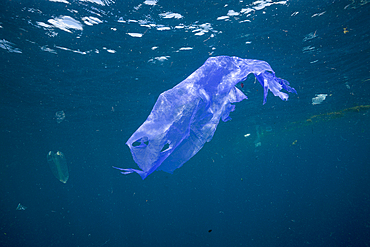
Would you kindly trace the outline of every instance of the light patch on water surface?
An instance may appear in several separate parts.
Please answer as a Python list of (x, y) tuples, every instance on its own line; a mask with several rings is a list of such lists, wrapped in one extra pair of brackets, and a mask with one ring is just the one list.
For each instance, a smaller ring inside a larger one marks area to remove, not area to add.
[[(279, 4), (280, 5), (286, 5), (288, 1), (280, 1), (274, 2), (271, 0), (257, 0), (250, 4), (245, 8), (242, 8), (239, 12), (232, 9), (228, 10), (228, 11), (227, 15), (217, 17), (217, 20), (223, 20), (228, 21), (230, 17), (234, 17), (239, 18), (239, 16), (246, 15), (248, 18), (251, 14), (249, 13), (262, 10), (270, 6)], [(224, 7), (228, 7), (227, 3)]]
[(170, 18), (180, 19), (184, 17), (181, 14), (169, 12), (165, 12), (167, 13), (163, 13), (159, 14), (159, 16), (165, 19), (172, 19)]
[(64, 31), (71, 33), (70, 29), (78, 30), (82, 31), (83, 29), (82, 25), (80, 22), (69, 16), (62, 16), (57, 18), (51, 19), (49, 19), (48, 22), (54, 26)]
[(12, 47), (14, 46), (14, 43), (8, 41), (4, 39), (3, 39), (1, 40), (0, 41), (0, 48), (1, 48), (8, 51), (8, 52), (15, 53), (22, 53), (22, 51), (20, 49)]
[(170, 30), (172, 29), (169, 27), (164, 27), (166, 26), (162, 27), (157, 27), (158, 32), (159, 31), (163, 31)]
[(85, 52), (83, 51), (78, 50), (80, 49), (76, 50), (70, 49), (65, 47), (57, 46), (54, 47), (62, 50), (69, 51), (80, 54), (85, 55), (88, 53), (90, 53), (90, 51)]
[(136, 37), (139, 38), (143, 36), (143, 34), (139, 33), (126, 33), (132, 37)]
[(102, 6), (109, 5), (115, 2), (112, 0), (79, 0), (82, 2), (89, 2), (97, 4)]
[(54, 49), (48, 48), (47, 46), (43, 46), (42, 45), (41, 50), (47, 52), (54, 54), (58, 54), (57, 53)]
[(218, 20), (222, 20), (229, 19), (229, 16), (221, 16), (216, 19)]
[(68, 4), (70, 4), (68, 1), (64, 0), (48, 0), (51, 2), (58, 2)]
[(253, 8), (256, 10), (261, 10), (272, 5), (277, 4), (286, 5), (287, 3), (287, 1), (282, 1), (274, 2), (270, 0), (259, 0), (254, 2), (251, 4), (255, 6)]
[(194, 48), (190, 47), (182, 47), (178, 50), (181, 51), (191, 50)]
[(227, 14), (229, 16), (237, 16), (241, 14), (238, 12), (233, 11), (235, 10), (229, 10)]
[(314, 14), (310, 17), (315, 17), (320, 16), (326, 13), (326, 11), (323, 12)]
[(146, 0), (144, 3), (144, 4), (153, 6), (157, 4), (158, 1), (156, 0)]
[(87, 25), (91, 26), (96, 25), (103, 22), (104, 21), (102, 21), (98, 18), (90, 16), (91, 17), (83, 17), (82, 19), (86, 25)]
[(314, 32), (312, 32), (308, 34), (304, 37), (303, 42), (313, 39), (317, 37), (318, 37), (316, 33), (316, 31)]
[(159, 56), (161, 57), (156, 57), (149, 60), (147, 61), (153, 63), (159, 62), (162, 62), (163, 64), (163, 62), (168, 60), (170, 57), (171, 56)]

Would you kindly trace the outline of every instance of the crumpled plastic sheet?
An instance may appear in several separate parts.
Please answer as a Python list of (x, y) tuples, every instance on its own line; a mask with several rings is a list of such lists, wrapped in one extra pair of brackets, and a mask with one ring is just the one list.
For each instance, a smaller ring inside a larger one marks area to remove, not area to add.
[(263, 104), (265, 104), (267, 96), (269, 90), (284, 101), (288, 100), (288, 94), (281, 91), (283, 89), (291, 93), (297, 93), (295, 89), (289, 86), (289, 82), (276, 77), (274, 72), (268, 63), (264, 61), (225, 56), (209, 57), (204, 64), (183, 81), (171, 89), (164, 92), (160, 95), (147, 119), (133, 134), (126, 143), (130, 149), (134, 160), (141, 170), (129, 168), (125, 169), (113, 167), (120, 170), (122, 174), (138, 173), (144, 179), (155, 170), (160, 170), (170, 173), (179, 168), (199, 151), (205, 143), (211, 141), (221, 117), (224, 122), (232, 119), (228, 116), (235, 108), (234, 103), (247, 99), (246, 95), (235, 86), (238, 82), (245, 80), (250, 73), (254, 74), (264, 89), (264, 97)]

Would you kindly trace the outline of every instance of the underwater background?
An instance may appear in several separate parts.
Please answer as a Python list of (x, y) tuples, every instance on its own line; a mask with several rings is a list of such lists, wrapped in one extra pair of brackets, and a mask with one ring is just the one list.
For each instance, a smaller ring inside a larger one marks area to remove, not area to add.
[[(0, 11), (0, 133), (1, 137), (0, 194), (0, 246), (370, 246), (370, 19), (370, 0), (338, 0), (236, 1), (94, 0), (4, 1)], [(286, 79), (298, 91), (285, 102), (269, 93), (267, 103), (263, 105), (263, 89), (251, 74), (239, 87), (249, 98), (237, 104), (229, 122), (220, 122), (213, 138), (192, 158), (172, 174), (159, 171), (142, 180), (137, 174), (123, 175), (111, 167), (137, 168), (125, 143), (134, 131), (146, 120), (159, 94), (178, 84), (203, 64), (208, 57), (222, 55), (267, 61), (279, 77)]]

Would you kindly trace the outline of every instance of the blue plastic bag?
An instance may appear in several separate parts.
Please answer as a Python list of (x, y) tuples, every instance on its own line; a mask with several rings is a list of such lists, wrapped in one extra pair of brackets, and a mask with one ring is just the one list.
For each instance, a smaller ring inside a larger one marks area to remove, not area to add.
[(254, 74), (264, 89), (264, 99), (263, 104), (265, 104), (268, 90), (283, 100), (288, 100), (288, 94), (280, 91), (283, 89), (292, 93), (296, 93), (295, 89), (290, 87), (287, 81), (276, 77), (274, 72), (268, 63), (263, 61), (224, 56), (210, 58), (199, 68), (183, 81), (171, 89), (161, 93), (146, 121), (136, 130), (126, 143), (130, 149), (134, 160), (141, 170), (135, 169), (125, 169), (113, 167), (120, 170), (122, 174), (138, 173), (144, 179), (155, 170), (160, 170), (170, 173), (181, 166), (198, 152), (206, 142), (211, 141), (220, 119), (225, 122), (231, 119), (228, 115), (236, 108), (232, 103), (239, 102), (248, 97), (235, 86), (238, 82), (245, 80), (250, 73)]

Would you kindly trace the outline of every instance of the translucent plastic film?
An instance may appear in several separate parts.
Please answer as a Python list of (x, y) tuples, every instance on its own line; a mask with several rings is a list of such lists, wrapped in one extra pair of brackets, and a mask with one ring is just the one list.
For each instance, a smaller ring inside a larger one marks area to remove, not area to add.
[(125, 169), (113, 167), (120, 170), (125, 174), (136, 172), (144, 179), (155, 170), (160, 170), (171, 173), (176, 169), (180, 167), (200, 150), (204, 144), (212, 139), (220, 119), (225, 122), (231, 119), (228, 115), (236, 108), (233, 104), (247, 98), (235, 85), (239, 82), (245, 80), (250, 73), (254, 74), (264, 89), (264, 104), (269, 90), (283, 100), (288, 100), (288, 94), (281, 91), (283, 89), (288, 92), (296, 93), (295, 89), (290, 87), (287, 81), (276, 77), (274, 72), (268, 63), (263, 61), (224, 56), (210, 58), (199, 68), (183, 81), (174, 87), (162, 93), (159, 97), (146, 121), (136, 130), (126, 143), (130, 149), (134, 160), (138, 165), (140, 169)]

